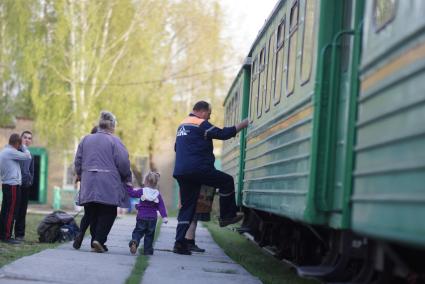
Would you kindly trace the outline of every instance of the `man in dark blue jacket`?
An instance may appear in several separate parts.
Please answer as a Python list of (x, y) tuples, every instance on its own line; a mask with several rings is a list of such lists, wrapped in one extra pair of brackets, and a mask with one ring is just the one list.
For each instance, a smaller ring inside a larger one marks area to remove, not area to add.
[[(19, 241), (23, 241), (25, 236), (25, 230), (26, 218), (29, 196), (30, 191), (32, 187), (34, 175), (34, 161), (32, 156), (30, 160), (20, 161), (20, 165), (22, 177), (21, 193), (21, 197), (18, 211), (16, 217), (15, 225), (14, 229), (15, 239)], [(22, 142), (21, 146), (19, 150), (25, 152), (28, 147), (32, 144), (32, 133), (27, 130), (22, 132), (21, 137)]]
[(242, 217), (237, 215), (237, 207), (235, 201), (235, 191), (233, 177), (223, 172), (216, 170), (214, 166), (215, 158), (213, 152), (213, 139), (226, 140), (235, 136), (237, 132), (248, 126), (248, 120), (246, 119), (234, 126), (221, 129), (208, 122), (211, 114), (211, 109), (210, 104), (204, 101), (200, 101), (195, 104), (192, 112), (179, 126), (177, 132), (175, 146), (176, 158), (174, 171), (173, 175), (179, 184), (180, 190), (181, 207), (178, 216), (178, 223), (176, 233), (176, 239), (173, 252), (180, 254), (191, 254), (187, 247), (185, 240), (185, 235), (194, 216), (197, 202), (202, 183), (219, 189), (220, 201), (220, 217), (219, 224), (222, 227), (241, 221)]

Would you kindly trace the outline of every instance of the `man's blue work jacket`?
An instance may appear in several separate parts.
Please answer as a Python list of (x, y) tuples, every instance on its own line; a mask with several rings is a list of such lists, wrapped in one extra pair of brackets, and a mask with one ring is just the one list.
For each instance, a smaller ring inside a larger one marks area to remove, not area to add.
[(198, 173), (213, 170), (215, 158), (213, 152), (213, 143), (212, 139), (226, 140), (235, 136), (237, 131), (235, 126), (229, 127), (225, 127), (221, 129), (213, 125), (206, 120), (198, 117), (191, 113), (180, 125), (177, 130), (175, 146), (176, 158), (173, 175), (178, 176), (193, 173)]

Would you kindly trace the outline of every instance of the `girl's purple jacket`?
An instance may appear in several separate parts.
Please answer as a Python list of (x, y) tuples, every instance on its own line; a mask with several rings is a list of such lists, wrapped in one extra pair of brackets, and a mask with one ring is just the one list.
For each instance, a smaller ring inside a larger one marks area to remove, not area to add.
[[(137, 211), (138, 209), (137, 219), (146, 219), (146, 218), (150, 219), (157, 218), (157, 212), (158, 210), (162, 218), (168, 217), (167, 216), (167, 212), (161, 194), (159, 194), (158, 199), (159, 199), (159, 203), (154, 203), (156, 202), (146, 200), (144, 201), (140, 200), (138, 204), (136, 206)], [(139, 198), (143, 195), (143, 188), (133, 188), (129, 186), (126, 186), (127, 190), (128, 193), (130, 197)]]

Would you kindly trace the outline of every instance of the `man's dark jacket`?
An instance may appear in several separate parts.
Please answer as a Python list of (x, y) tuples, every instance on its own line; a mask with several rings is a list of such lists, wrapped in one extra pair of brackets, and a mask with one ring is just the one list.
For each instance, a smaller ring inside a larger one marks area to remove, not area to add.
[(179, 176), (194, 173), (200, 173), (214, 169), (214, 164), (215, 158), (213, 152), (213, 143), (212, 139), (226, 140), (235, 136), (237, 132), (235, 126), (229, 127), (225, 127), (221, 129), (213, 125), (206, 120), (198, 117), (191, 113), (180, 125), (177, 130), (175, 146), (176, 158), (173, 176)]
[[(34, 160), (32, 156), (30, 160), (28, 160), (20, 161), (20, 165), (22, 178), (22, 186), (25, 187), (29, 187), (33, 184), (34, 174)], [(19, 147), (19, 151), (24, 152), (25, 152), (24, 146)]]

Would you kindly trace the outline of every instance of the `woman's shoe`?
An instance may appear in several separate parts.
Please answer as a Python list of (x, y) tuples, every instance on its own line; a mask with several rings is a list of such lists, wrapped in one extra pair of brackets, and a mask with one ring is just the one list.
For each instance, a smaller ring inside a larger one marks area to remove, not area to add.
[(100, 253), (104, 253), (105, 251), (105, 250), (102, 245), (102, 243), (101, 245), (98, 241), (94, 240), (92, 243), (92, 244), (94, 251), (95, 252)]
[(81, 234), (76, 234), (78, 235), (74, 238), (73, 247), (73, 248), (77, 250), (81, 247), (84, 236)]

